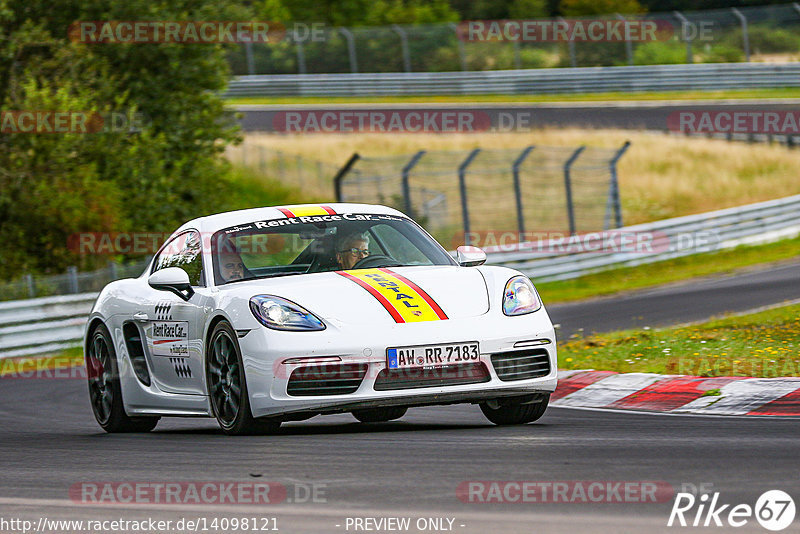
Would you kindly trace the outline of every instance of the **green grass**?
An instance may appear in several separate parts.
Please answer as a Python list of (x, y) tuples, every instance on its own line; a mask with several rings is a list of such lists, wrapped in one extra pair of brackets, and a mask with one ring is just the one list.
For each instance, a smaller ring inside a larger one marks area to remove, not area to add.
[(420, 103), (425, 104), (448, 103), (475, 103), (514, 102), (527, 103), (618, 101), (684, 100), (792, 98), (800, 98), (800, 88), (774, 88), (770, 89), (702, 91), (677, 91), (642, 93), (608, 92), (603, 93), (500, 95), (451, 95), (361, 97), (242, 97), (230, 98), (225, 101), (229, 106), (250, 105), (333, 104), (360, 103)]
[(683, 257), (640, 266), (615, 269), (588, 275), (570, 280), (537, 284), (537, 288), (546, 304), (558, 302), (575, 301), (592, 297), (605, 296), (627, 291), (646, 288), (703, 276), (727, 273), (747, 267), (789, 259), (800, 256), (800, 237), (773, 243), (753, 246), (742, 246), (732, 249)]
[(720, 319), (697, 325), (659, 330), (629, 330), (568, 340), (559, 347), (559, 368), (609, 370), (623, 373), (644, 372), (712, 377), (721, 376), (750, 376), (759, 377), (800, 376), (800, 305), (792, 305), (748, 315)]
[(47, 376), (47, 371), (74, 367), (83, 365), (83, 352), (82, 347), (75, 347), (66, 350), (59, 354), (51, 356), (43, 357), (32, 356), (28, 357), (4, 359), (0, 360), (0, 377), (24, 376), (33, 376), (35, 372), (38, 376)]

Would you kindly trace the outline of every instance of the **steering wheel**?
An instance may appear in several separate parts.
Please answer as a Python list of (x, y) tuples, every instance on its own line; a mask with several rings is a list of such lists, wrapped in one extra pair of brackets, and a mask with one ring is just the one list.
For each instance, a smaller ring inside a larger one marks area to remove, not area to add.
[(380, 267), (397, 266), (402, 265), (396, 260), (386, 255), (374, 254), (362, 258), (353, 265), (352, 269), (358, 269)]

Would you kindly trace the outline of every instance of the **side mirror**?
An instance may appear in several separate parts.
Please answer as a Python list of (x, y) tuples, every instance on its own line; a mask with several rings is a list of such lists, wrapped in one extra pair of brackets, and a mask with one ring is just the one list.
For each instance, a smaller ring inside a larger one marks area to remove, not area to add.
[(487, 259), (486, 253), (481, 248), (470, 246), (459, 246), (457, 249), (457, 261), (459, 265), (467, 267), (472, 266), (478, 266), (484, 264)]
[(153, 288), (157, 290), (173, 292), (184, 300), (189, 300), (194, 293), (189, 280), (188, 274), (182, 269), (178, 267), (168, 267), (155, 272), (148, 279), (148, 284)]

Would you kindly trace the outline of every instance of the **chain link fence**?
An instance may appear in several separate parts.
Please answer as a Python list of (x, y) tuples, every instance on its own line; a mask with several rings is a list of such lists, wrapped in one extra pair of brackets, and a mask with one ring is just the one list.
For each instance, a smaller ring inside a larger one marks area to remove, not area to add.
[[(228, 54), (234, 75), (261, 74), (293, 74), (379, 72), (434, 72), (598, 66), (733, 62), (754, 60), (773, 62), (796, 61), (800, 53), (800, 4), (791, 4), (698, 11), (649, 13), (641, 16), (611, 16), (589, 18), (575, 17), (569, 21), (605, 21), (609, 23), (622, 20), (656, 23), (659, 31), (657, 40), (624, 36), (622, 40), (574, 40), (559, 42), (546, 42), (530, 40), (477, 40), (464, 37), (465, 23), (372, 27), (324, 27), (313, 33), (314, 39), (290, 31), (283, 41), (275, 43), (247, 43)], [(548, 23), (557, 23), (560, 19), (538, 19)]]
[(340, 167), (329, 163), (312, 159), (296, 154), (291, 154), (262, 145), (246, 141), (236, 146), (229, 146), (226, 150), (226, 155), (231, 162), (252, 169), (261, 175), (299, 189), (308, 197), (331, 198), (333, 190), (331, 179)]
[(621, 227), (623, 223), (617, 177), (617, 163), (628, 147), (627, 143), (618, 149), (587, 147), (570, 148), (529, 146), (517, 149), (476, 149), (465, 151), (422, 151), (412, 154), (383, 157), (362, 157), (355, 153), (335, 178), (338, 201), (376, 203), (392, 206), (409, 214), (447, 247), (475, 241), (475, 235), (490, 233), (522, 235), (532, 231), (563, 231), (572, 234), (589, 231)]
[(115, 280), (140, 276), (149, 263), (148, 259), (128, 264), (120, 264), (113, 262), (109, 262), (107, 267), (93, 271), (79, 272), (76, 267), (69, 267), (65, 273), (53, 275), (38, 275), (26, 274), (20, 279), (13, 281), (0, 283), (0, 301), (5, 301), (30, 298), (91, 292), (98, 292), (108, 283)]

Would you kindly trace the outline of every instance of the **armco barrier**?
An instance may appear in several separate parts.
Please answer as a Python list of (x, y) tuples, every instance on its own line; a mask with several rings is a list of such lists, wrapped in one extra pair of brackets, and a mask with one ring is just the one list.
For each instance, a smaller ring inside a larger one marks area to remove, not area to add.
[[(653, 247), (655, 253), (601, 251), (597, 252), (586, 252), (542, 253), (532, 250), (534, 244), (522, 243), (510, 251), (487, 249), (488, 263), (507, 266), (522, 271), (538, 282), (569, 279), (613, 267), (632, 266), (741, 245), (772, 241), (800, 234), (800, 195), (732, 208), (621, 228), (613, 231), (622, 234), (650, 234), (654, 236)], [(558, 243), (546, 242), (542, 244), (535, 244), (538, 250), (557, 250), (561, 247)]]
[(226, 97), (249, 96), (356, 96), (526, 94), (604, 92), (641, 92), (800, 87), (800, 63), (773, 64), (765, 63), (720, 63), (643, 66), (562, 68), (490, 71), (418, 73), (370, 73), (283, 75), (252, 75), (233, 78), (226, 93)]
[[(653, 254), (610, 252), (554, 253), (544, 254), (527, 250), (524, 243), (516, 250), (505, 252), (487, 249), (488, 263), (508, 266), (522, 271), (538, 282), (567, 279), (614, 267), (636, 265), (704, 252), (703, 247), (681, 245), (702, 236), (708, 248), (715, 250), (791, 237), (800, 234), (800, 195), (750, 205), (621, 228), (613, 231), (625, 233), (650, 233), (657, 237), (652, 246), (659, 251)], [(54, 352), (80, 343), (86, 319), (96, 298), (96, 293), (83, 294), (4, 302), (0, 306), (0, 358), (37, 355)]]

